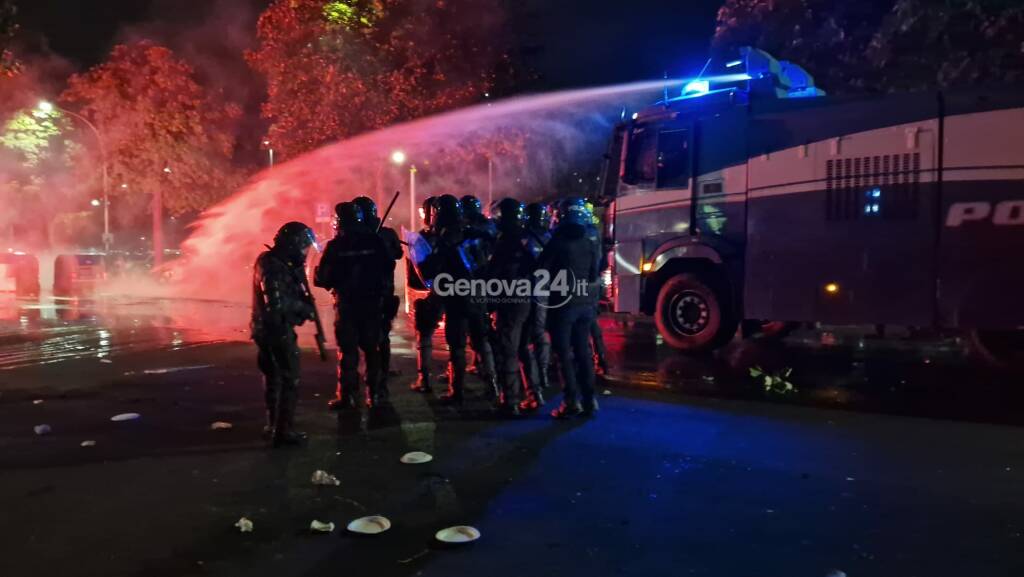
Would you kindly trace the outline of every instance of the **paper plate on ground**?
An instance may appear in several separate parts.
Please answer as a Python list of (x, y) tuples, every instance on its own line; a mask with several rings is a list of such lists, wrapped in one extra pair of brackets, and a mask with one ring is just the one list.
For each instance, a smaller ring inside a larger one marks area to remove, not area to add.
[(438, 531), (435, 536), (438, 541), (450, 544), (460, 544), (469, 543), (478, 540), (481, 536), (480, 531), (472, 526), (454, 526)]
[(137, 413), (123, 413), (111, 417), (111, 421), (117, 422), (128, 421), (139, 419), (141, 415)]
[(415, 451), (406, 454), (401, 457), (400, 461), (405, 464), (421, 464), (429, 462), (433, 460), (433, 456), (427, 453), (419, 451)]
[(354, 520), (348, 524), (347, 529), (351, 532), (368, 535), (373, 535), (385, 532), (391, 528), (391, 521), (384, 517), (375, 515), (361, 518)]

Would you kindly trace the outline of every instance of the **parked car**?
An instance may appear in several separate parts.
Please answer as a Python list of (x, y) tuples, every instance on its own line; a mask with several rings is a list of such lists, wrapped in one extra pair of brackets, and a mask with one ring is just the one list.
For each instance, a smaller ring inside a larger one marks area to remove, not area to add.
[(55, 261), (54, 268), (53, 295), (58, 296), (78, 296), (91, 294), (94, 290), (97, 283), (106, 279), (106, 267), (103, 255), (97, 254), (64, 254), (58, 256)]

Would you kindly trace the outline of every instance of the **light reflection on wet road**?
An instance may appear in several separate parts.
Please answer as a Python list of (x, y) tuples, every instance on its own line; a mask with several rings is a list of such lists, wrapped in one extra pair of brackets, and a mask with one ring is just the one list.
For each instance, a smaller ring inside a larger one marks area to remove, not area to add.
[(111, 298), (99, 300), (41, 298), (37, 300), (28, 300), (0, 297), (0, 370), (60, 362), (71, 359), (94, 357), (102, 362), (124, 352), (160, 349), (175, 349), (229, 341), (242, 341), (248, 338), (246, 326), (248, 308), (240, 304), (190, 300)]
[[(738, 340), (712, 355), (690, 356), (680, 354), (664, 344), (649, 319), (608, 315), (601, 317), (612, 369), (599, 386), (623, 386), (715, 397), (768, 399), (795, 403), (936, 417), (1024, 424), (1013, 407), (1020, 406), (1024, 393), (1011, 377), (996, 374), (968, 361), (956, 339), (915, 339), (899, 334), (880, 340), (858, 330), (800, 330), (783, 341), (762, 339)], [(0, 370), (55, 363), (70, 359), (93, 358), (105, 363), (126, 352), (186, 348), (216, 343), (248, 341), (248, 305), (241, 303), (201, 300), (120, 297), (92, 300), (39, 299), (29, 301), (0, 296)], [(798, 391), (788, 395), (770, 395), (764, 391), (763, 383), (749, 375), (752, 367), (774, 375), (791, 370), (790, 380)], [(410, 325), (397, 321), (394, 354), (412, 358)], [(299, 329), (302, 346), (312, 348), (312, 326)], [(434, 355), (442, 362), (446, 353), (439, 330)], [(321, 302), (324, 323), (330, 333), (332, 312)]]

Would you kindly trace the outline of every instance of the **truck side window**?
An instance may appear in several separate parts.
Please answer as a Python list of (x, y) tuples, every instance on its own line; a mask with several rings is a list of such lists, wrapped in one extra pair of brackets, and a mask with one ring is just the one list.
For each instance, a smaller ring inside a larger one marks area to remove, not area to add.
[(658, 171), (657, 144), (657, 132), (650, 127), (637, 125), (630, 130), (627, 151), (627, 156), (621, 181), (626, 184), (640, 186), (644, 188), (652, 188), (655, 183)]
[(689, 188), (691, 173), (690, 163), (689, 130), (670, 130), (661, 132), (658, 139), (657, 176), (657, 188)]

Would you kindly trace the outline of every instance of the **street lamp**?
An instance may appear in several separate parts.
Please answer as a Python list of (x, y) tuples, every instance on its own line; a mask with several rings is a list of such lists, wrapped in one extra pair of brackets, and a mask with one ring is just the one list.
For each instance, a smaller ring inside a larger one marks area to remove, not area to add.
[(37, 111), (45, 116), (57, 110), (83, 122), (94, 134), (100, 150), (102, 167), (103, 219), (104, 217), (103, 242), (105, 252), (109, 252), (113, 240), (109, 226), (109, 186), (107, 153), (101, 133), (94, 124), (85, 117), (79, 114), (58, 106), (46, 100), (41, 100), (37, 106)]
[(274, 165), (274, 150), (271, 145), (273, 145), (269, 139), (265, 139), (262, 143), (264, 147), (268, 150), (269, 166), (271, 169)]
[[(415, 165), (411, 165), (409, 171), (409, 231), (416, 231), (416, 221), (415, 217), (417, 212), (416, 201), (416, 176), (417, 170)], [(407, 156), (402, 150), (397, 150), (391, 153), (391, 161), (398, 166), (402, 166), (407, 160)]]

